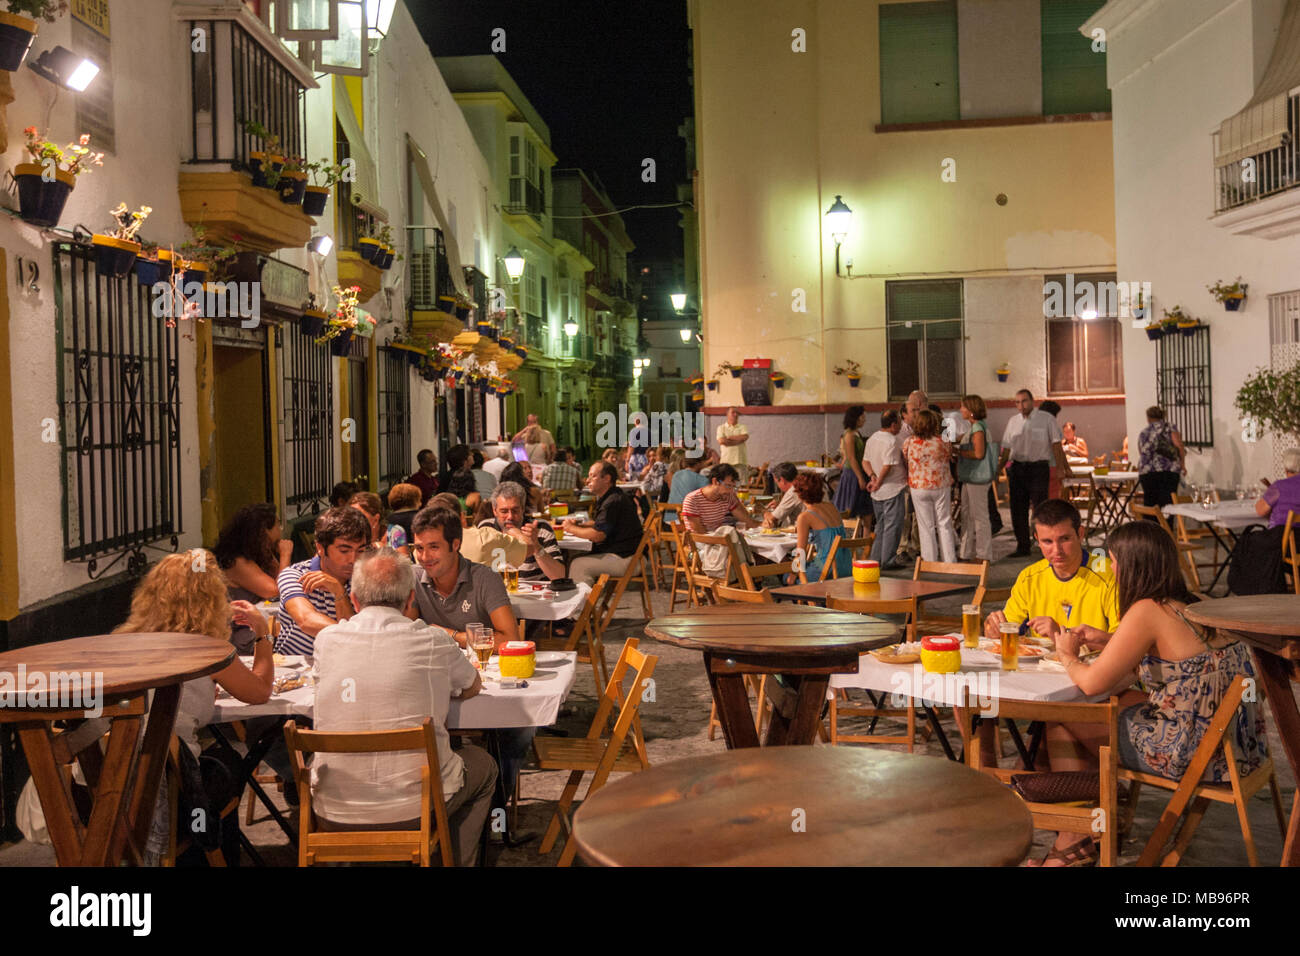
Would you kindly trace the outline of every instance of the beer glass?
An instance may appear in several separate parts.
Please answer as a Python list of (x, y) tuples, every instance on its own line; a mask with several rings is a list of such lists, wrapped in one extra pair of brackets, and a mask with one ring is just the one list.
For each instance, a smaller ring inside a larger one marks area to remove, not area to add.
[(1019, 656), (1019, 639), (1020, 625), (1010, 622), (1003, 622), (1000, 627), (1001, 649), (1001, 669), (1005, 671), (1017, 671)]
[(979, 613), (980, 609), (979, 605), (967, 604), (962, 607), (962, 630), (964, 641), (964, 646), (969, 649), (978, 648), (981, 632)]

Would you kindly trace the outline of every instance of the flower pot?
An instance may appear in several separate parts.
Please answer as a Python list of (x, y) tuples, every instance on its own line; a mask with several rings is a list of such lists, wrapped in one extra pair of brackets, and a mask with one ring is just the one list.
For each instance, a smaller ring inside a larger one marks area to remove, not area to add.
[(856, 388), (860, 386), (861, 380), (861, 376), (853, 376), (849, 375), (848, 378), (848, 383), (850, 387)]
[(301, 205), (303, 201), (307, 182), (307, 174), (300, 172), (290, 172), (283, 174), (278, 185), (281, 201), (288, 205)]
[(354, 330), (346, 329), (330, 340), (330, 348), (331, 354), (337, 357), (343, 357), (349, 354)]
[(1191, 336), (1199, 326), (1199, 323), (1179, 323), (1178, 330), (1185, 336)]
[(437, 297), (437, 310), (449, 314), (454, 314), (460, 317), (457, 307), (458, 303), (455, 297), (442, 295)]
[(381, 270), (386, 271), (390, 269), (395, 259), (395, 250), (387, 247), (382, 247), (375, 260), (374, 264), (378, 266)]
[(3, 12), (0, 16), (0, 69), (12, 72), (18, 70), (24, 61), (33, 42), (38, 29), (37, 21), (11, 13)]
[(135, 260), (134, 267), (135, 276), (140, 285), (149, 289), (159, 282), (161, 275), (159, 263), (157, 260), (140, 257)]
[(175, 256), (170, 249), (159, 249), (157, 253), (157, 263), (158, 281), (169, 282), (170, 284), (173, 275), (175, 263), (179, 258)]
[(456, 306), (454, 314), (459, 320), (463, 322), (468, 320), (472, 311), (472, 307), (468, 306)]
[(995, 371), (998, 382), (1003, 383), (1007, 382), (1009, 378), (1009, 372)]
[(1145, 331), (1149, 340), (1156, 341), (1163, 337), (1164, 331), (1162, 327), (1156, 326), (1158, 327), (1147, 327)]
[(20, 216), (24, 221), (34, 225), (52, 227), (58, 224), (68, 197), (75, 185), (75, 176), (61, 169), (56, 170), (54, 179), (47, 182), (44, 178), (45, 166), (34, 163), (23, 163), (15, 166), (13, 173), (18, 185)]
[(305, 310), (300, 318), (300, 329), (303, 334), (315, 338), (321, 336), (324, 332), (328, 316), (325, 312), (318, 310)]
[(129, 274), (141, 249), (140, 243), (100, 234), (94, 234), (92, 240), (96, 257), (96, 272), (100, 277), (119, 278)]
[(314, 217), (319, 217), (324, 213), (329, 197), (329, 189), (325, 187), (308, 186), (304, 187), (304, 195), (302, 199), (302, 208), (305, 213)]
[(183, 281), (186, 287), (193, 283), (205, 284), (207, 282), (209, 273), (209, 267), (207, 263), (195, 262), (188, 262), (183, 273)]
[(522, 359), (526, 359), (528, 356), (528, 349), (524, 346), (518, 345), (514, 347), (513, 351), (516, 356)]
[(279, 176), (284, 164), (284, 157), (269, 155), (262, 151), (251, 151), (249, 164), (254, 186), (260, 188), (279, 188)]
[(1244, 295), (1241, 296), (1228, 297), (1222, 300), (1226, 311), (1238, 311), (1244, 301), (1245, 297)]
[(358, 244), (358, 250), (363, 260), (373, 264), (376, 256), (380, 253), (382, 246), (378, 239), (370, 238), (362, 238)]
[(719, 384), (719, 382), (715, 380), (710, 380), (712, 381), (707, 382), (707, 387), (709, 391), (717, 391)]
[(786, 388), (787, 380), (783, 378), (784, 379), (774, 380), (774, 384), (777, 389), (782, 389)]
[(742, 378), (743, 368), (733, 368), (729, 370), (732, 378)]

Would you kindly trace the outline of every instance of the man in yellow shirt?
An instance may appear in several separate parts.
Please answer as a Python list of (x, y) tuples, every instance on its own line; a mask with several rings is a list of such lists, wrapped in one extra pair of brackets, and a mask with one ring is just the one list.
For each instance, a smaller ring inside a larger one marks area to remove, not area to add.
[(1085, 551), (1080, 533), (1081, 517), (1074, 505), (1059, 499), (1047, 499), (1036, 508), (1033, 517), (1036, 537), (1045, 558), (1025, 568), (1018, 576), (1004, 610), (992, 613), (985, 619), (985, 636), (997, 640), (1003, 621), (1027, 622), (1031, 630), (1042, 636), (1054, 638), (1062, 628), (1085, 625), (1108, 635), (1115, 630), (1119, 619), (1117, 592), (1113, 575), (1104, 561), (1098, 563), (1099, 570), (1084, 563)]

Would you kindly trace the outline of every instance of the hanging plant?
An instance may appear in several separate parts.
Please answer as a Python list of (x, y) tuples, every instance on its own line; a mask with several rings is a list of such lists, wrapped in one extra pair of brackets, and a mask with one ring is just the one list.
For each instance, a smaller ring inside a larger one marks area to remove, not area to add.
[(729, 372), (732, 378), (740, 378), (743, 372), (743, 368), (735, 366), (728, 361), (722, 361), (714, 372), (714, 378), (719, 378), (725, 373)]
[(861, 380), (860, 365), (855, 361), (846, 359), (843, 366), (837, 366), (832, 370), (834, 375), (838, 376), (842, 375), (847, 376), (850, 387), (859, 387)]
[(360, 287), (355, 285), (345, 288), (334, 286), (332, 292), (338, 303), (328, 321), (324, 332), (316, 344), (332, 341), (331, 347), (337, 355), (340, 349), (346, 351), (354, 334), (358, 329), (358, 324), (362, 322), (370, 324), (361, 334), (372, 334), (375, 323), (373, 316), (368, 315), (360, 316), (358, 309)]
[(12, 72), (17, 70), (23, 63), (38, 31), (38, 20), (54, 23), (57, 17), (67, 12), (69, 6), (67, 0), (7, 0), (7, 12), (0, 12), (0, 69)]
[(1247, 284), (1241, 283), (1241, 275), (1231, 284), (1224, 284), (1218, 279), (1213, 286), (1207, 286), (1207, 290), (1213, 295), (1216, 300), (1224, 305), (1226, 311), (1238, 311), (1247, 296)]
[(152, 211), (151, 207), (143, 206), (137, 211), (130, 211), (124, 202), (109, 212), (116, 225), (104, 234), (93, 234), (92, 241), (96, 255), (96, 270), (98, 275), (115, 278), (125, 276), (132, 268), (142, 246), (134, 240), (137, 232)]
[(33, 225), (52, 227), (57, 225), (69, 195), (75, 186), (77, 178), (94, 167), (103, 165), (103, 153), (95, 153), (89, 148), (90, 134), (82, 134), (76, 143), (71, 143), (61, 148), (38, 133), (36, 127), (27, 127), (24, 131), (26, 137), (25, 150), (32, 161), (18, 164), (13, 168), (13, 175), (18, 187), (20, 218)]
[(254, 187), (278, 190), (286, 159), (282, 152), (280, 135), (271, 132), (262, 123), (248, 119), (244, 124), (244, 131), (249, 135), (262, 141), (263, 149), (249, 152), (250, 168)]

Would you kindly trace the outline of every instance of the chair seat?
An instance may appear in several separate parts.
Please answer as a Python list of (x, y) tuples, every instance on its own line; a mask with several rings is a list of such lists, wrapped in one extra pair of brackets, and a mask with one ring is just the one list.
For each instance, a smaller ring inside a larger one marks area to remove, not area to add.
[[(1181, 782), (1157, 775), (1131, 770), (1122, 767), (1118, 770), (1120, 779), (1129, 780), (1171, 791), (1177, 790)], [(1235, 803), (1235, 797), (1231, 783), (1219, 783), (1201, 782), (1196, 785), (1195, 795), (1214, 801), (1224, 803)], [(1273, 770), (1272, 758), (1264, 758), (1260, 765), (1250, 774), (1242, 778), (1242, 790), (1253, 796), (1267, 781)]]
[[(606, 751), (608, 739), (537, 737), (533, 742), (540, 770), (578, 770), (595, 771)], [(633, 741), (625, 740), (612, 769), (616, 772), (638, 771), (643, 768)]]

